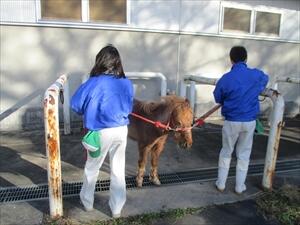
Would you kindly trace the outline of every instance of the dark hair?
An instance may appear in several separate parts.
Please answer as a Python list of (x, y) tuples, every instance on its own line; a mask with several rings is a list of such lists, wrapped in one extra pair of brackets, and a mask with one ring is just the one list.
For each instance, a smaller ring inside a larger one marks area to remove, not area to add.
[(90, 77), (93, 77), (98, 76), (102, 74), (112, 74), (119, 78), (125, 78), (125, 76), (122, 64), (120, 55), (118, 51), (115, 47), (111, 45), (107, 45), (99, 51), (100, 52), (96, 55), (95, 64), (92, 69), (90, 73)]
[(246, 47), (240, 46), (235, 46), (231, 48), (230, 53), (230, 57), (231, 61), (233, 61), (235, 63), (241, 62), (245, 62), (247, 59), (247, 52), (245, 48)]

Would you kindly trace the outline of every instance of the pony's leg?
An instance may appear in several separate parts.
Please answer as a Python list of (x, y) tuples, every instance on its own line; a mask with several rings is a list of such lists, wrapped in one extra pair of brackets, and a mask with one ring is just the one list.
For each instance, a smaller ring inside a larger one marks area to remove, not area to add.
[(160, 155), (162, 152), (163, 151), (167, 136), (162, 136), (164, 137), (159, 138), (155, 145), (152, 149), (151, 154), (151, 169), (150, 178), (149, 178), (152, 183), (156, 185), (160, 185), (161, 183), (158, 176), (158, 163)]
[(152, 145), (150, 146), (143, 146), (139, 144), (139, 152), (138, 169), (136, 179), (136, 183), (137, 187), (142, 187), (143, 179), (145, 171), (145, 169), (147, 161), (147, 157), (150, 149), (151, 149)]

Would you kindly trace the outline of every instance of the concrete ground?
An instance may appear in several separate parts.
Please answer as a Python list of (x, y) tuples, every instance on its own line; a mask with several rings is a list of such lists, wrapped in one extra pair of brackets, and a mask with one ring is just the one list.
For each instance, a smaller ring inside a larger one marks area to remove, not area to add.
[[(262, 176), (252, 176), (247, 179), (248, 188), (245, 194), (239, 195), (234, 194), (234, 179), (229, 179), (226, 191), (222, 194), (215, 190), (213, 181), (155, 187), (147, 187), (140, 189), (127, 190), (127, 201), (121, 215), (125, 217), (145, 213), (177, 208), (181, 208), (209, 206), (208, 210), (195, 215), (188, 216), (171, 224), (181, 225), (220, 224), (216, 218), (227, 218), (228, 224), (247, 224), (253, 216), (258, 222), (265, 219), (256, 216), (252, 199), (262, 192), (261, 185)], [(0, 159), (0, 187), (21, 186), (36, 184), (47, 183), (47, 160), (45, 151), (44, 134), (42, 130), (23, 132), (1, 132)], [(165, 173), (183, 171), (217, 166), (219, 151), (221, 147), (221, 124), (211, 120), (204, 127), (193, 130), (193, 137), (194, 143), (192, 149), (188, 151), (179, 149), (170, 137), (160, 160), (159, 173)], [(37, 200), (35, 201), (0, 203), (0, 225), (40, 224), (49, 213), (49, 200)], [(68, 136), (61, 135), (61, 142), (62, 178), (65, 182), (81, 181), (84, 164), (83, 148), (80, 143), (82, 135), (77, 132)], [(64, 216), (78, 222), (90, 222), (94, 220), (103, 220), (111, 218), (107, 204), (109, 192), (105, 192), (95, 193), (95, 210), (91, 212), (85, 212), (80, 205), (77, 196), (63, 198)], [(300, 141), (300, 127), (299, 120), (293, 122), (288, 121), (282, 133), (278, 156), (278, 160), (289, 159), (300, 159), (299, 145)], [(263, 163), (266, 151), (268, 135), (255, 135), (251, 163)], [(126, 176), (134, 176), (136, 172), (138, 154), (137, 153), (137, 144), (129, 139), (127, 148), (126, 161)], [(274, 182), (284, 183), (291, 182), (300, 185), (300, 174), (297, 172), (276, 174)], [(99, 179), (109, 179), (109, 165), (107, 159), (101, 169)], [(243, 215), (233, 215), (240, 207), (247, 209)], [(157, 221), (156, 225), (169, 225), (168, 221)], [(256, 224), (268, 224), (267, 220)], [(213, 211), (219, 216), (214, 216)], [(231, 164), (234, 165), (235, 159)]]

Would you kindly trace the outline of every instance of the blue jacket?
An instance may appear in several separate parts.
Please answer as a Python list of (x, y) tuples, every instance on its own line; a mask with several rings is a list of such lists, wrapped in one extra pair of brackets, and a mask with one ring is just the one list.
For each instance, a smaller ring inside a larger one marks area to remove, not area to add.
[(84, 116), (84, 126), (90, 130), (102, 130), (100, 129), (129, 125), (129, 120), (128, 115), (131, 113), (133, 105), (133, 89), (132, 82), (126, 78), (117, 78), (113, 75), (102, 75), (90, 78), (77, 89), (71, 100), (71, 106), (72, 110), (79, 114)]
[(259, 102), (258, 97), (260, 93), (264, 90), (268, 82), (269, 77), (260, 70), (248, 68), (244, 62), (240, 62), (233, 65), (230, 72), (223, 75), (217, 83), (215, 89), (213, 93), (216, 102), (222, 105), (222, 114), (226, 120), (233, 121), (245, 122), (255, 120), (259, 112)]

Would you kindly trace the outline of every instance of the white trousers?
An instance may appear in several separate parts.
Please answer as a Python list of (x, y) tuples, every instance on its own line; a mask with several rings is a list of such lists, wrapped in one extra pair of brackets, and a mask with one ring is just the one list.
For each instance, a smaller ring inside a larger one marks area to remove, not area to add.
[(110, 163), (110, 195), (109, 204), (112, 214), (120, 214), (126, 200), (126, 193), (125, 170), (125, 152), (127, 141), (127, 134), (128, 130), (127, 126), (121, 126), (123, 127), (108, 128), (100, 131), (101, 135), (101, 154), (98, 158), (94, 158), (87, 154), (87, 159), (84, 170), (83, 185), (80, 193), (80, 197), (81, 201), (85, 208), (89, 210), (93, 209), (94, 197), (95, 185), (98, 177), (99, 171), (108, 152), (109, 153)]
[(255, 120), (248, 122), (242, 122), (226, 121), (225, 119), (222, 131), (222, 148), (219, 155), (219, 161), (218, 178), (216, 184), (220, 189), (224, 189), (225, 187), (231, 160), (231, 156), (235, 148), (236, 150), (237, 163), (236, 170), (236, 180), (235, 191), (240, 192), (246, 190), (245, 182), (247, 174), (250, 156), (252, 148), (253, 141), (253, 137), (256, 124)]

